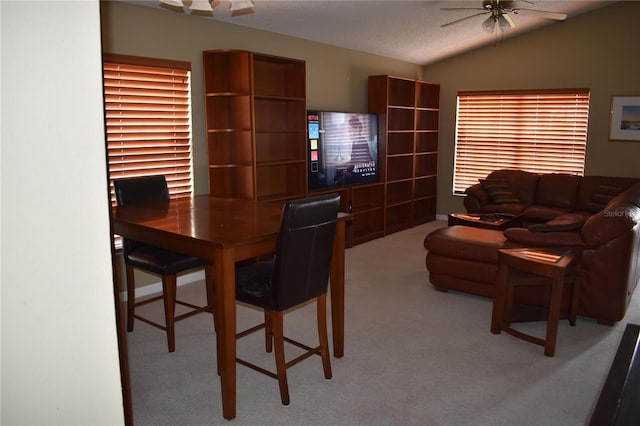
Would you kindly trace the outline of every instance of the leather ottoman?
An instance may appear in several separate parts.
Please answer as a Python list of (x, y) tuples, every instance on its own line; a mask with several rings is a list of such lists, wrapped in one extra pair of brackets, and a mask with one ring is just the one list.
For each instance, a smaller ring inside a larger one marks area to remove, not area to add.
[(444, 291), (451, 289), (493, 298), (498, 268), (498, 249), (502, 248), (506, 240), (502, 231), (464, 226), (451, 226), (438, 229), (427, 236), (424, 241), (424, 246), (428, 251), (426, 258), (426, 266), (429, 272), (429, 279), (437, 290)]

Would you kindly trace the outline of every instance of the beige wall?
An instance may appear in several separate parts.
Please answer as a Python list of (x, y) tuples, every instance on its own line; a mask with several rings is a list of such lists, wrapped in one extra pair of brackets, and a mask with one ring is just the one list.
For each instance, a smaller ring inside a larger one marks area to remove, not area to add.
[(457, 90), (589, 87), (591, 91), (590, 129), (588, 139), (586, 174), (639, 176), (636, 164), (640, 154), (640, 142), (608, 142), (608, 112), (611, 94), (640, 94), (640, 58), (637, 54), (640, 29), (635, 18), (640, 15), (640, 2), (622, 2), (549, 27), (426, 67), (355, 51), (169, 11), (117, 2), (105, 1), (101, 8), (103, 47), (105, 52), (183, 60), (192, 62), (194, 176), (196, 193), (207, 193), (207, 176), (201, 51), (212, 49), (241, 49), (306, 60), (307, 69), (307, 106), (311, 108), (346, 111), (363, 111), (367, 109), (367, 75), (384, 74), (423, 79), (441, 83), (441, 119), (438, 197), (438, 215), (462, 210), (462, 198), (451, 194), (455, 123), (455, 100)]
[(253, 29), (169, 11), (117, 2), (104, 2), (102, 9), (103, 31), (103, 48), (105, 52), (164, 58), (188, 61), (192, 63), (194, 174), (196, 194), (208, 192), (207, 180), (202, 67), (202, 51), (216, 49), (240, 49), (305, 60), (307, 75), (307, 105), (309, 109), (313, 108), (351, 112), (367, 110), (367, 79), (369, 75), (388, 74), (412, 78), (421, 78), (422, 68), (418, 65), (389, 59), (378, 56)]
[(458, 90), (533, 89), (586, 87), (591, 89), (590, 113), (585, 174), (640, 177), (640, 142), (608, 141), (608, 119), (612, 94), (640, 94), (640, 59), (638, 43), (640, 39), (640, 1), (615, 4), (513, 39), (506, 39), (497, 45), (486, 47), (424, 68), (424, 79), (441, 83), (441, 102), (438, 186), (438, 215), (463, 210), (462, 197), (452, 195), (452, 180), (454, 153), (456, 94)]
[[(105, 1), (101, 6), (103, 52), (190, 61), (192, 65), (192, 92), (194, 188), (196, 194), (208, 193), (202, 64), (202, 51), (217, 49), (240, 49), (305, 60), (306, 64), (307, 96), (307, 107), (321, 109), (352, 112), (367, 110), (367, 79), (368, 75), (387, 74), (412, 78), (421, 78), (422, 67), (418, 65), (286, 36), (166, 10), (111, 1)], [(138, 271), (136, 275), (136, 287), (140, 288), (159, 281), (157, 277)], [(185, 277), (178, 280), (190, 281), (195, 278)], [(150, 292), (155, 288), (147, 287)], [(124, 269), (120, 262), (120, 271)]]

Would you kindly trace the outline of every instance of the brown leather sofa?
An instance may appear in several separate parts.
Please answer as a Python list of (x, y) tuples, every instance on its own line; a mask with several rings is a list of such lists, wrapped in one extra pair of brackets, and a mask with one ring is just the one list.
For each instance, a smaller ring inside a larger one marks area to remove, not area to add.
[[(450, 289), (489, 297), (493, 297), (497, 272), (497, 249), (505, 247), (543, 247), (566, 246), (578, 248), (583, 252), (577, 273), (580, 287), (578, 315), (595, 318), (602, 323), (611, 324), (623, 318), (640, 276), (640, 179), (596, 176), (578, 176), (559, 174), (537, 174), (516, 170), (500, 170), (492, 173), (485, 179), (491, 181), (476, 184), (467, 189), (464, 204), (468, 212), (503, 212), (519, 215), (522, 219), (520, 227), (499, 231), (458, 225), (439, 229), (426, 236), (423, 244), (427, 250), (426, 263), (430, 280), (436, 289), (446, 291)], [(516, 303), (544, 307), (547, 301), (546, 287), (521, 287), (514, 294)], [(564, 308), (568, 307), (569, 297), (568, 291), (563, 297)]]

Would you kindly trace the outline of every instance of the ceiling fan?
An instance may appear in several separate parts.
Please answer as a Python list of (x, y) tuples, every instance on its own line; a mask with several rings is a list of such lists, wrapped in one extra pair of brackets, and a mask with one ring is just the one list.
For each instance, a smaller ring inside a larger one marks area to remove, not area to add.
[[(488, 32), (492, 32), (498, 28), (503, 31), (513, 28), (516, 26), (509, 14), (516, 14), (523, 12), (535, 14), (544, 18), (562, 21), (567, 18), (567, 14), (534, 9), (514, 7), (518, 0), (483, 0), (482, 7), (476, 8), (461, 8), (457, 7), (445, 8), (441, 8), (441, 10), (459, 10), (482, 11), (466, 17), (452, 21), (441, 26), (446, 27), (482, 15), (489, 15), (486, 20), (482, 22), (482, 28)], [(533, 4), (533, 2), (526, 0), (520, 0), (527, 3)]]
[[(160, 6), (167, 9), (179, 12), (184, 12), (184, 6), (188, 7), (192, 14), (209, 16), (213, 14), (213, 10), (220, 2), (220, 0), (160, 0)], [(228, 0), (229, 6), (232, 16), (235, 16), (254, 13), (254, 9), (255, 5), (253, 0)]]

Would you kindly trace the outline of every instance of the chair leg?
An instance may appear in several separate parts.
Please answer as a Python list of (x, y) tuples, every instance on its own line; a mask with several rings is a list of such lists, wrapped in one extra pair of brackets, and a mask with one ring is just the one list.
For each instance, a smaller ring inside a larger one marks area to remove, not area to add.
[(135, 302), (135, 275), (133, 266), (127, 264), (125, 265), (126, 275), (127, 297), (127, 331), (133, 331), (134, 326)]
[(277, 376), (280, 392), (282, 404), (286, 405), (290, 404), (286, 371), (284, 348), (283, 323), (283, 311), (273, 311), (271, 315), (273, 323), (273, 337), (275, 349), (275, 356)]
[(163, 296), (165, 315), (165, 324), (168, 342), (168, 348), (169, 352), (175, 352), (175, 308), (177, 276), (173, 275), (163, 276), (162, 280), (163, 286)]
[(326, 304), (326, 293), (321, 295), (317, 299), (317, 321), (320, 349), (320, 355), (321, 355), (324, 373), (326, 379), (332, 379), (332, 374), (329, 353), (327, 329)]
[(271, 311), (264, 310), (265, 333), (265, 347), (267, 353), (271, 353), (273, 349), (273, 317)]

